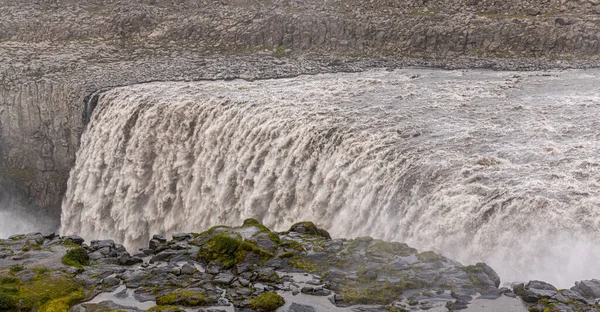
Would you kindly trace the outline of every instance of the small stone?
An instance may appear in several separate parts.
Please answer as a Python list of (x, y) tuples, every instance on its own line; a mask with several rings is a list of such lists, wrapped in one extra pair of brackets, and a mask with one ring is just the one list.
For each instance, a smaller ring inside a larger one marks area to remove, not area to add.
[(198, 272), (198, 271), (194, 265), (187, 263), (181, 267), (181, 274), (189, 275), (193, 275), (194, 273)]
[(303, 287), (301, 290), (302, 293), (305, 294), (317, 296), (329, 296), (331, 293), (331, 291), (320, 287), (314, 287), (306, 286), (308, 287)]
[(288, 309), (288, 312), (315, 312), (317, 311), (314, 307), (307, 305), (295, 303), (292, 303)]
[(184, 240), (192, 239), (194, 237), (189, 233), (177, 233), (172, 235), (173, 240), (181, 241)]

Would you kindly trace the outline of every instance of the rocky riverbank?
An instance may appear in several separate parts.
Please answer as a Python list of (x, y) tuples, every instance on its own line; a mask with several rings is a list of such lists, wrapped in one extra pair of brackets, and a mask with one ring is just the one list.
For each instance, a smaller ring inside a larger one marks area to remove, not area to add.
[(16, 235), (0, 242), (0, 311), (7, 311), (215, 311), (387, 311), (529, 311), (599, 311), (600, 307), (594, 300), (600, 296), (600, 280), (579, 281), (570, 289), (559, 289), (540, 281), (503, 285), (494, 270), (484, 263), (466, 266), (431, 251), (421, 252), (402, 243), (381, 241), (367, 237), (352, 239), (332, 239), (326, 231), (309, 222), (295, 224), (286, 232), (273, 232), (255, 220), (249, 218), (239, 227), (216, 226), (200, 233), (176, 233), (171, 240), (156, 234), (147, 248), (131, 254), (121, 245), (111, 240), (93, 241), (87, 245), (81, 237), (34, 234)]

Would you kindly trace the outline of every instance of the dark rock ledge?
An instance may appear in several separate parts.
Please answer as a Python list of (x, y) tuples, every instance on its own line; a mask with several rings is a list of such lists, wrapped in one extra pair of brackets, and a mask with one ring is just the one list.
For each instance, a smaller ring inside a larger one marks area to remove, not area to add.
[(392, 243), (366, 237), (351, 240), (331, 238), (328, 232), (309, 222), (297, 223), (287, 232), (272, 232), (254, 219), (248, 219), (239, 227), (216, 226), (201, 233), (176, 233), (170, 241), (156, 234), (147, 248), (132, 255), (121, 245), (110, 240), (92, 241), (88, 246), (80, 237), (33, 234), (16, 235), (0, 242), (0, 311), (246, 311), (325, 311), (334, 309), (352, 311), (390, 311), (449, 310), (486, 311), (484, 306), (495, 306), (497, 311), (600, 311), (595, 299), (600, 297), (600, 280), (580, 281), (570, 289), (558, 289), (548, 283), (537, 281), (500, 288), (500, 280), (494, 269), (483, 263), (466, 266), (430, 251), (420, 252), (402, 243)]

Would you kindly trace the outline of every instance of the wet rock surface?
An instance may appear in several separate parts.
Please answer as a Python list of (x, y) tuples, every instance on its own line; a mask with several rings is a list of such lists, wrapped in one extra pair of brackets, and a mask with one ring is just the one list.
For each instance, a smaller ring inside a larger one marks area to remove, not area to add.
[[(596, 304), (598, 280), (579, 281), (572, 289), (559, 289), (541, 280), (500, 288), (500, 279), (492, 268), (483, 263), (465, 266), (431, 251), (421, 252), (402, 243), (392, 243), (366, 237), (354, 239), (332, 239), (326, 231), (309, 222), (293, 225), (289, 232), (272, 232), (254, 219), (248, 219), (239, 227), (214, 227), (203, 232), (178, 234), (171, 240), (154, 235), (151, 248), (133, 256), (119, 244), (111, 240), (92, 241), (88, 245), (74, 236), (64, 237), (37, 234), (17, 235), (0, 241), (2, 256), (0, 260), (0, 295), (15, 298), (15, 302), (24, 302), (27, 287), (41, 280), (58, 277), (71, 281), (82, 295), (72, 301), (71, 311), (102, 311), (113, 310), (136, 311), (189, 311), (252, 311), (261, 310), (257, 298), (264, 294), (277, 294), (285, 303), (277, 311), (458, 311), (536, 311), (596, 311), (600, 307)], [(64, 265), (66, 251), (83, 248), (90, 258), (86, 265)], [(34, 309), (43, 304), (31, 300), (30, 307)], [(52, 302), (65, 300), (61, 297)]]

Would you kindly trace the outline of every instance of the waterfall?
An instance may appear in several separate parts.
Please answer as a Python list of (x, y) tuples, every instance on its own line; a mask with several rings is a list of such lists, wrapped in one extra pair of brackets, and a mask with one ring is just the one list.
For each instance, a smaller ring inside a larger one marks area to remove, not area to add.
[(97, 103), (83, 136), (63, 203), (62, 234), (80, 234), (87, 239), (112, 238), (132, 249), (144, 246), (153, 233), (199, 232), (218, 224), (240, 224), (243, 219), (253, 217), (281, 231), (298, 221), (310, 220), (329, 230), (334, 237), (372, 236), (388, 240), (402, 241), (422, 250), (435, 250), (463, 262), (487, 261), (507, 280), (543, 279), (566, 287), (577, 279), (600, 277), (600, 232), (600, 121), (599, 72), (554, 72), (550, 75), (537, 72), (447, 71), (427, 69), (405, 69), (393, 71), (375, 70), (363, 73), (327, 74), (284, 79), (254, 81), (158, 82), (113, 88), (96, 94)]

